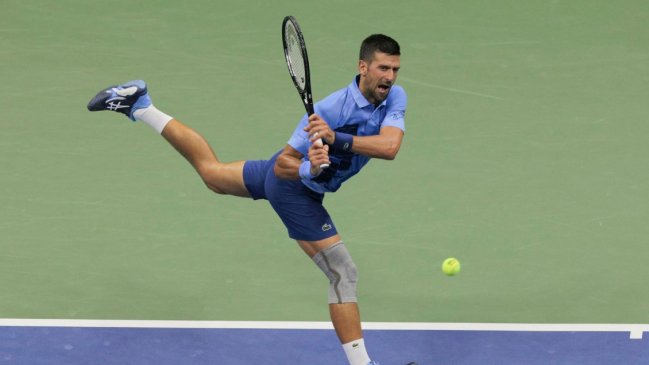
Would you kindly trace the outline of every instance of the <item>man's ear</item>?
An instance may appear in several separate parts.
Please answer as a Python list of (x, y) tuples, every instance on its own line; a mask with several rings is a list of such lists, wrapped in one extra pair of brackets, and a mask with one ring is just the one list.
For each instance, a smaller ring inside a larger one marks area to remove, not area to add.
[(363, 77), (365, 77), (367, 73), (368, 69), (368, 65), (366, 61), (362, 60), (359, 60), (358, 68), (359, 74)]

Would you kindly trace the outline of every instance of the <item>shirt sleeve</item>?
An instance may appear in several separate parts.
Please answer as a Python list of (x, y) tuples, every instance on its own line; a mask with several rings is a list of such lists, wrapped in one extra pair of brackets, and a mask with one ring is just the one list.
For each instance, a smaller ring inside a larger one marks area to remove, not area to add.
[(385, 117), (381, 124), (381, 128), (387, 126), (396, 127), (405, 132), (405, 115), (407, 103), (407, 97), (404, 89), (398, 86), (394, 86), (389, 95), (388, 106)]
[[(336, 129), (336, 119), (334, 116), (339, 112), (340, 108), (339, 104), (340, 92), (329, 95), (329, 96), (324, 99), (317, 102), (314, 106), (314, 112), (324, 119), (332, 129)], [(310, 142), (307, 134), (304, 130), (308, 123), (308, 117), (305, 113), (294, 131), (288, 142), (288, 144), (294, 148), (305, 156), (308, 156), (308, 150), (310, 146)]]
[(310, 144), (307, 134), (303, 129), (307, 126), (308, 120), (307, 116), (305, 113), (302, 118), (298, 124), (288, 142), (289, 145), (305, 156), (308, 156), (308, 151)]

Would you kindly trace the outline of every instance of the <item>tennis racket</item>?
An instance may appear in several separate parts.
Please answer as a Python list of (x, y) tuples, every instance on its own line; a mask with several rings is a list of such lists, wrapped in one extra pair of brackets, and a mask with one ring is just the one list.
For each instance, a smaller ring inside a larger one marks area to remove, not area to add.
[[(308, 116), (311, 116), (314, 112), (310, 75), (310, 71), (306, 46), (303, 35), (296, 19), (292, 16), (286, 16), (283, 21), (282, 26), (282, 35), (284, 52), (289, 73), (303, 103)], [(329, 167), (328, 163), (320, 165), (321, 170)], [(323, 144), (322, 139), (318, 139), (313, 143)]]

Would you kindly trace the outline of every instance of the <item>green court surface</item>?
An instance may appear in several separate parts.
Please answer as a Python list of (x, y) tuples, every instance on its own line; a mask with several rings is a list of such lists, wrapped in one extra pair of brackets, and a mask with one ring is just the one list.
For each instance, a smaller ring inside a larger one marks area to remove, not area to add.
[[(291, 13), (301, 22), (309, 49), (316, 100), (350, 83), (356, 72), (358, 46), (365, 36), (379, 31), (395, 37), (402, 45), (400, 83), (409, 96), (405, 141), (396, 161), (374, 161), (325, 202), (360, 269), (360, 302), (364, 322), (647, 323), (649, 308), (648, 186), (649, 4), (645, 1), (316, 1), (72, 1), (3, 0), (0, 13), (0, 286), (0, 318), (294, 321), (328, 321), (326, 280), (290, 238), (267, 202), (212, 195), (185, 161), (149, 128), (110, 112), (88, 113), (86, 103), (100, 88), (134, 79), (146, 79), (155, 105), (204, 134), (222, 160), (265, 159), (284, 146), (304, 110), (285, 70), (280, 34), (281, 18)], [(441, 273), (440, 264), (448, 256), (458, 257), (464, 266), (460, 275), (450, 278)]]

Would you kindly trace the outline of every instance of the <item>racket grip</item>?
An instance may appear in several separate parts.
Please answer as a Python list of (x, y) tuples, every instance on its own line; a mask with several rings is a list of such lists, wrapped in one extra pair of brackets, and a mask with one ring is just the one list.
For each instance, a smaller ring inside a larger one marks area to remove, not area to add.
[[(323, 146), (323, 143), (322, 139), (317, 139), (314, 143), (319, 146)], [(320, 167), (320, 169), (325, 169), (329, 167), (329, 164), (322, 164), (318, 167)]]

